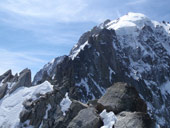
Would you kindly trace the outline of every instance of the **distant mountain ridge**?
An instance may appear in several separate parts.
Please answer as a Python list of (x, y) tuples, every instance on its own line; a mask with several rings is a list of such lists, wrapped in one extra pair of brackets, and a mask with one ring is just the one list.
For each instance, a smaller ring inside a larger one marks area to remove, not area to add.
[(170, 101), (167, 100), (170, 98), (170, 24), (167, 22), (161, 22), (153, 21), (144, 15), (139, 13), (128, 13), (127, 15), (123, 16), (116, 20), (107, 20), (103, 23), (82, 35), (76, 45), (72, 49), (69, 55), (58, 57), (44, 66), (35, 76), (32, 85), (42, 84), (45, 81), (49, 81), (53, 85), (54, 91), (59, 90), (64, 95), (67, 91), (70, 98), (86, 103), (90, 100), (94, 100), (99, 98), (105, 94), (107, 88), (117, 82), (125, 82), (135, 87), (141, 97), (147, 105), (147, 111), (150, 115), (161, 127), (168, 128), (170, 125)]

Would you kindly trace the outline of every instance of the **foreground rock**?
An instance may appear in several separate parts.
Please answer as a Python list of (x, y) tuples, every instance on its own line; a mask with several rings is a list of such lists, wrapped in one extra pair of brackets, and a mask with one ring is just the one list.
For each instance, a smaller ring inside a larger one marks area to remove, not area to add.
[(98, 127), (102, 126), (102, 122), (98, 114), (97, 113), (95, 108), (89, 108), (81, 110), (78, 114), (69, 124), (67, 128), (100, 128)]
[(140, 112), (121, 112), (117, 117), (117, 121), (115, 125), (115, 128), (156, 128), (155, 123), (151, 119), (148, 114)]
[(129, 111), (133, 112), (136, 111), (141, 112), (145, 112), (147, 111), (147, 107), (144, 101), (139, 97), (138, 93), (135, 88), (125, 83), (122, 83), (118, 82), (120, 83), (115, 83), (114, 85), (107, 89), (106, 93), (98, 100), (98, 103), (97, 107), (99, 111), (103, 111), (101, 110), (106, 109), (108, 111), (112, 111), (117, 114), (118, 113), (120, 113), (122, 111)]
[(28, 100), (23, 103), (25, 109), (20, 113), (21, 128), (23, 127), (27, 128), (34, 125), (34, 128), (39, 128), (41, 125), (41, 128), (99, 128), (104, 125), (103, 122), (103, 117), (100, 117), (100, 113), (104, 108), (108, 112), (112, 111), (113, 113), (117, 114), (117, 123), (115, 124), (115, 128), (134, 128), (132, 127), (139, 128), (150, 128), (154, 125), (154, 121), (150, 118), (148, 114), (146, 114), (146, 105), (140, 97), (134, 87), (132, 87), (125, 83), (116, 83), (107, 90), (106, 94), (99, 99), (93, 101), (89, 101), (88, 105), (87, 105), (75, 100), (72, 100), (71, 104), (68, 110), (67, 110), (64, 115), (60, 104), (65, 95), (59, 90), (57, 92), (56, 90), (41, 97), (35, 101)]

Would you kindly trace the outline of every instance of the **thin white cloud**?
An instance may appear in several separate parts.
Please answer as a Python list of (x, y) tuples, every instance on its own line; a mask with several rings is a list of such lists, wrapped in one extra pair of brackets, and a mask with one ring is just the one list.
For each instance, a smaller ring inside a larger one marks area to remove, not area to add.
[[(24, 70), (22, 69), (29, 67), (27, 68), (32, 68), (32, 67), (40, 65), (44, 65), (46, 62), (47, 61), (39, 58), (37, 58), (36, 59), (35, 54), (26, 52), (15, 52), (4, 49), (0, 49), (1, 56), (0, 61), (0, 74), (1, 74), (8, 70), (9, 68), (12, 69), (13, 72), (16, 73), (19, 71)], [(39, 55), (43, 55), (46, 53), (39, 53), (41, 54), (36, 54)]]
[(7, 23), (12, 23), (16, 25), (25, 25), (49, 24), (59, 22), (90, 22), (88, 21), (95, 22), (100, 22), (108, 18), (109, 14), (108, 10), (104, 10), (100, 8), (96, 8), (94, 11), (93, 5), (94, 7), (96, 3), (97, 5), (97, 0), (95, 0), (92, 2), (89, 0), (39, 0), (5, 0), (0, 2), (0, 13), (4, 13), (8, 16), (4, 17), (1, 17), (0, 19)]
[[(60, 24), (67, 23), (88, 22), (101, 22), (109, 17), (111, 13), (110, 14), (108, 13), (104, 10), (96, 9), (98, 10), (92, 10), (91, 6), (93, 6), (93, 2), (88, 2), (91, 0), (36, 0), (3, 0), (5, 1), (0, 1), (0, 21), (6, 25), (17, 29), (22, 29), (27, 30), (33, 32), (33, 33), (35, 37), (40, 39), (41, 40), (46, 40), (47, 43), (52, 44), (59, 44), (63, 43), (64, 44), (69, 43), (73, 43), (72, 39), (74, 38), (77, 33), (73, 34), (69, 32), (70, 36), (72, 34), (71, 40), (65, 36), (64, 38), (57, 34), (57, 32), (62, 31), (58, 29), (58, 25)], [(65, 28), (65, 34), (68, 35), (67, 28)], [(78, 38), (80, 37), (75, 37)]]
[[(37, 20), (41, 19), (42, 20), (47, 20), (49, 19), (54, 20), (58, 22), (76, 21), (79, 17), (76, 16), (80, 16), (79, 13), (83, 10), (84, 10), (87, 5), (86, 5), (85, 1), (79, 0), (38, 0), (7, 0), (5, 1), (1, 1), (0, 4), (0, 10), (5, 13), (9, 14), (9, 15), (17, 20), (18, 18), (22, 20), (27, 19), (36, 21)], [(25, 20), (25, 21), (26, 22), (28, 20)]]
[(0, 5), (1, 9), (2, 10), (7, 11), (13, 13), (15, 13), (22, 16), (27, 16), (43, 18), (54, 18), (54, 16), (57, 16), (63, 20), (67, 19), (67, 17), (73, 16), (80, 12), (86, 5), (82, 0), (42, 0), (44, 1), (40, 0), (8, 0), (4, 1), (1, 1)]
[(133, 5), (142, 4), (148, 1), (146, 0), (132, 0), (126, 4), (129, 5)]

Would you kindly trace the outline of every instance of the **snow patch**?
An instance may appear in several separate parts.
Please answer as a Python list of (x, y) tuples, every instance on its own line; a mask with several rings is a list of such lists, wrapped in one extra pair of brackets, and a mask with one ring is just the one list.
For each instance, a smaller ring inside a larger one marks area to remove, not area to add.
[(22, 104), (25, 100), (29, 99), (33, 99), (34, 100), (38, 98), (37, 95), (38, 94), (44, 94), (53, 90), (53, 87), (49, 82), (45, 81), (45, 82), (39, 85), (31, 87), (21, 87), (19, 88), (14, 92), (10, 95), (6, 95), (0, 102), (0, 126), (4, 126), (4, 128), (7, 126), (10, 126), (7, 128), (16, 128), (19, 123), (20, 119), (19, 120), (19, 115), (20, 113), (24, 108)]
[(62, 57), (58, 57), (52, 60), (52, 61), (45, 65), (43, 69), (47, 69), (46, 70), (49, 76), (50, 74), (55, 67), (57, 65), (63, 61), (64, 57), (65, 56), (60, 56)]
[(104, 124), (105, 125), (100, 128), (112, 128), (115, 123), (116, 123), (117, 119), (117, 118), (113, 112), (106, 112), (106, 109), (105, 109), (100, 113), (100, 117), (102, 118)]
[(88, 79), (86, 77), (85, 79), (81, 79), (81, 81), (75, 85), (80, 87), (81, 86), (85, 87), (87, 94), (87, 96), (90, 91), (89, 87), (87, 83)]
[(63, 99), (60, 103), (61, 111), (63, 112), (63, 116), (67, 115), (66, 114), (66, 110), (67, 112), (68, 110), (69, 109), (72, 102), (69, 98), (68, 95), (68, 93), (65, 94), (65, 98), (63, 98)]
[(82, 49), (83, 51), (86, 45), (90, 46), (91, 45), (87, 42), (89, 41), (87, 41), (77, 49), (73, 51), (73, 52), (70, 56), (73, 61), (77, 56)]
[(112, 82), (112, 74), (116, 75), (114, 74), (116, 74), (109, 66), (109, 81)]
[(1, 83), (0, 81), (0, 88), (3, 84), (2, 81)]
[(44, 117), (44, 119), (47, 119), (48, 117), (48, 111), (52, 108), (50, 104), (48, 104), (47, 107), (46, 113)]
[[(30, 120), (28, 120), (24, 122), (23, 125), (23, 126), (27, 126), (24, 128), (34, 128), (34, 126), (30, 125), (28, 124), (30, 124)], [(38, 128), (41, 128), (41, 124), (40, 127)]]
[(98, 52), (96, 52), (97, 56), (100, 56), (100, 53)]
[(14, 82), (10, 83), (12, 82), (7, 82), (8, 86), (8, 90), (9, 90), (17, 83), (15, 82)]
[(103, 96), (105, 92), (105, 89), (101, 86), (96, 83), (97, 82), (93, 80), (95, 79), (91, 78), (92, 81), (101, 93)]

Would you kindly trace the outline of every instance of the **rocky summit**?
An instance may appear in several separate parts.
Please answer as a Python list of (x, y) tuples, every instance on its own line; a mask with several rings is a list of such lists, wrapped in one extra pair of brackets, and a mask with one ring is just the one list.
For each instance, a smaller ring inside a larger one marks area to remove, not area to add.
[(0, 128), (113, 128), (170, 128), (170, 101), (168, 100), (170, 97), (170, 24), (167, 22), (161, 22), (153, 21), (143, 14), (137, 13), (129, 13), (115, 20), (107, 20), (103, 23), (93, 28), (81, 36), (78, 42), (71, 50), (69, 55), (65, 55), (54, 59), (43, 67), (35, 76), (31, 83), (31, 71), (25, 68), (20, 74), (12, 75), (11, 69), (0, 76)]

